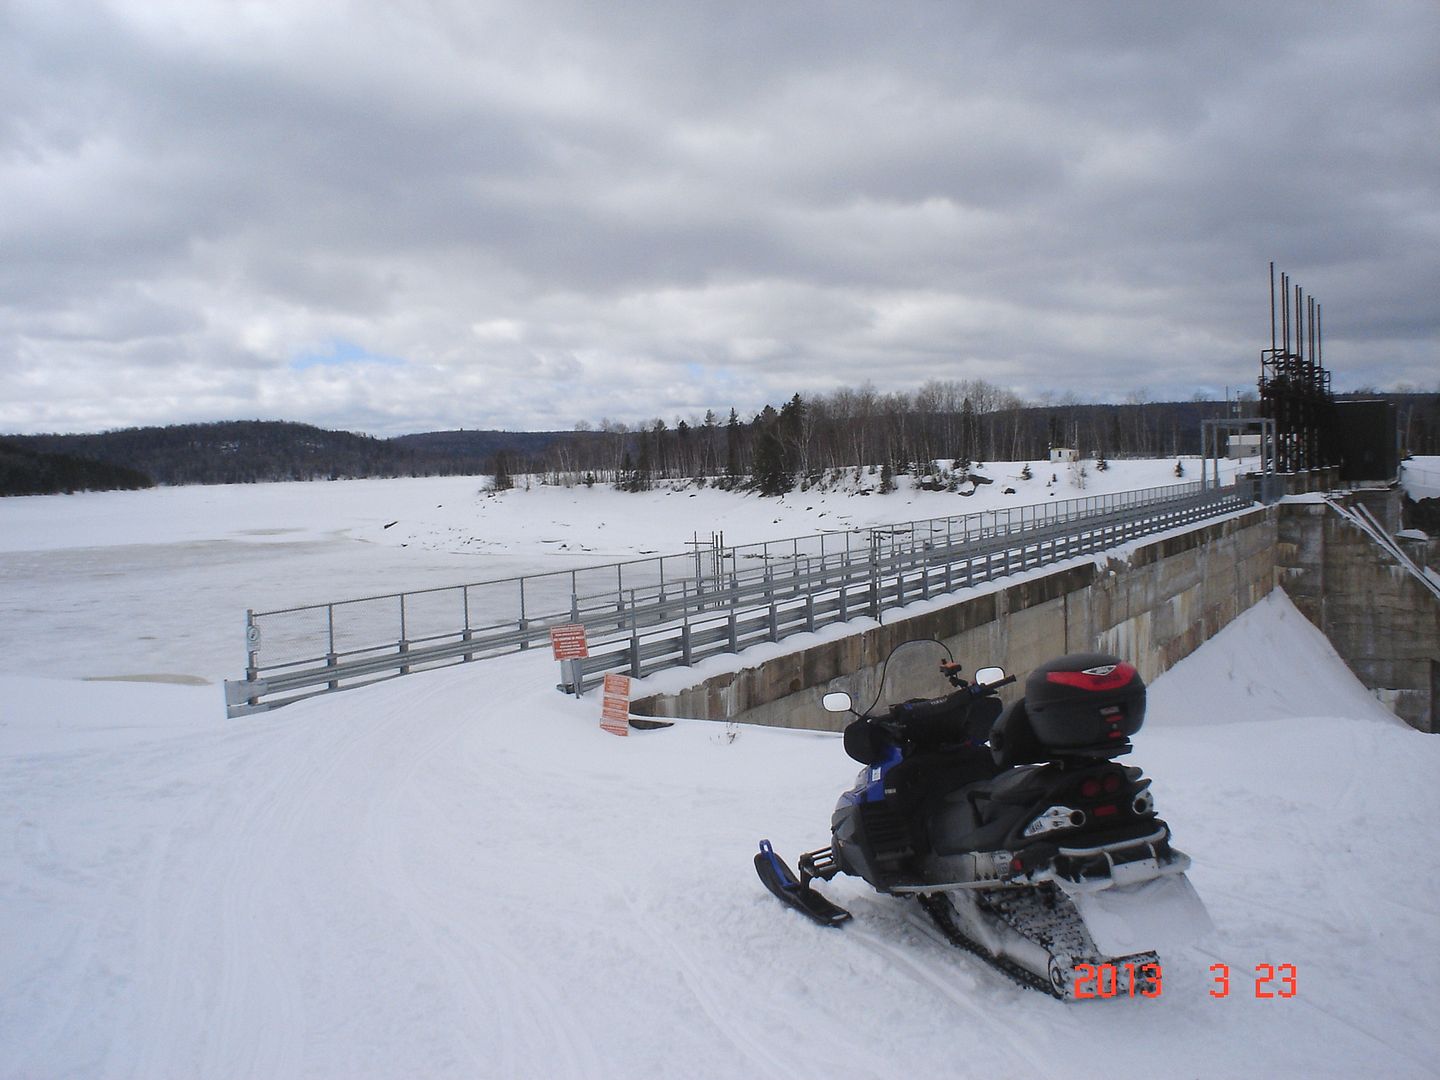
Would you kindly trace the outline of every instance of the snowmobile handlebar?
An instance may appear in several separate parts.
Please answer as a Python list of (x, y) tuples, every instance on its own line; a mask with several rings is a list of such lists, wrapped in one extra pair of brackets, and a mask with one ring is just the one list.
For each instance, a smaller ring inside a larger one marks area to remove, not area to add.
[(991, 683), (976, 683), (971, 685), (970, 692), (978, 696), (983, 696), (994, 693), (1001, 687), (1017, 682), (1017, 676), (1013, 674), (1008, 674), (999, 680)]

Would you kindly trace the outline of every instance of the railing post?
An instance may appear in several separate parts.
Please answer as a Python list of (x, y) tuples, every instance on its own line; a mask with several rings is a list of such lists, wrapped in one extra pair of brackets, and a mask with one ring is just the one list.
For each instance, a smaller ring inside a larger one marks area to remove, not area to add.
[[(337, 663), (338, 659), (335, 648), (334, 629), (334, 603), (326, 604), (327, 610), (327, 622), (328, 646), (326, 660), (327, 667), (334, 667)], [(332, 680), (327, 683), (327, 689), (333, 691), (338, 689), (338, 680)]]
[(880, 573), (879, 562), (879, 538), (873, 528), (870, 533), (870, 556), (869, 573), (870, 615), (878, 622), (881, 617), (879, 580)]
[[(258, 681), (258, 660), (261, 643), (261, 634), (253, 609), (247, 609), (246, 616), (246, 641), (247, 661), (245, 673), (245, 680), (252, 684)], [(258, 697), (247, 698), (247, 704), (251, 706), (259, 705)]]
[(774, 582), (772, 569), (767, 561), (765, 572), (765, 578), (766, 584), (765, 593), (768, 605), (768, 620), (769, 640), (776, 643), (779, 639), (778, 630), (778, 614), (774, 590)]
[[(398, 651), (402, 655), (409, 653), (409, 647), (406, 623), (406, 616), (405, 593), (399, 593), (399, 600), (400, 624), (401, 636), (398, 645)], [(399, 667), (399, 674), (410, 674), (410, 669), (407, 664)]]

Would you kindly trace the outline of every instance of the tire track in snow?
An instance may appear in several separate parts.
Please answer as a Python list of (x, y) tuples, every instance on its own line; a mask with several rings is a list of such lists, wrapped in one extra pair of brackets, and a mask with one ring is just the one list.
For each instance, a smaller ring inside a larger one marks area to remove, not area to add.
[[(935, 927), (915, 912), (913, 902), (903, 901), (905, 909), (904, 924), (915, 929), (935, 947), (935, 951), (913, 951), (894, 943), (868, 927), (855, 927), (863, 933), (854, 935), (863, 945), (887, 959), (892, 967), (937, 992), (947, 1001), (970, 1015), (974, 1024), (987, 1033), (981, 1041), (988, 1049), (999, 1039), (1009, 1046), (1015, 1055), (1030, 1065), (1033, 1076), (1044, 1076), (1053, 1064), (1035, 1053), (1028, 1041), (1015, 1035), (1009, 1027), (996, 1023), (996, 1010), (994, 1004), (983, 1005), (955, 989), (951, 982), (921, 960), (922, 956), (934, 958), (936, 967), (949, 968), (951, 975), (965, 958), (954, 945), (940, 937)], [(972, 972), (967, 966), (965, 975), (978, 990), (980, 977), (991, 975), (1004, 981), (1008, 990), (1014, 987), (1007, 978), (987, 968)], [(1036, 998), (1046, 1006), (1053, 1003), (1037, 993)], [(977, 958), (971, 958), (975, 964), (984, 964)]]
[[(164, 989), (158, 1023), (146, 1025), (151, 1030), (188, 1035), (162, 1046), (154, 1042), (144, 1047), (134, 1073), (138, 1077), (179, 1075), (194, 1069), (206, 1074), (283, 1075), (297, 1070), (304, 1027), (304, 999), (297, 986), (293, 959), (288, 949), (276, 947), (255, 914), (261, 904), (260, 887), (279, 859), (274, 834), (287, 804), (285, 795), (302, 783), (309, 755), (299, 751), (314, 737), (303, 729), (269, 725), (226, 734), (215, 743), (236, 742), (242, 750), (224, 759), (230, 772), (216, 793), (197, 801), (161, 838), (151, 861), (142, 918), (146, 923), (147, 951), (154, 957)], [(174, 898), (172, 881), (188, 871), (190, 883)], [(213, 745), (197, 746), (197, 758), (216, 754)], [(197, 957), (211, 961), (210, 970), (196, 968)]]
[[(604, 1061), (588, 1038), (576, 1037), (564, 1003), (544, 977), (534, 977), (534, 965), (482, 916), (475, 901), (487, 893), (486, 883), (453, 864), (455, 852), (474, 851), (474, 845), (455, 835), (455, 821), (440, 808), (432, 809), (423, 820), (398, 813), (400, 806), (424, 807), (426, 786), (418, 782), (423, 771), (438, 762), (450, 764), (462, 758), (456, 751), (473, 721), (452, 721), (440, 727), (433, 722), (421, 741), (405, 740), (389, 757), (393, 764), (378, 776), (387, 785), (367, 810), (365, 832), (371, 848), (376, 885), (396, 898), (403, 916), (447, 975), (446, 987), (463, 990), (462, 1015), (488, 1018), (499, 1035), (496, 1045), (481, 1045), (463, 1024), (459, 1033), (476, 1068), (497, 1076), (591, 1077), (604, 1074)], [(433, 850), (451, 855), (446, 873), (461, 871), (460, 885), (473, 885), (465, 894), (444, 891), (437, 882), (417, 880), (406, 863), (405, 854), (413, 850), (419, 833)], [(496, 966), (503, 970), (493, 975), (487, 969)], [(476, 783), (477, 799), (484, 787)]]
[(797, 1062), (780, 1056), (761, 1040), (750, 1034), (749, 1018), (739, 1010), (726, 1004), (724, 996), (715, 990), (715, 972), (704, 970), (675, 939), (674, 935), (662, 935), (657, 931), (654, 918), (647, 917), (623, 882), (617, 878), (611, 878), (611, 887), (624, 901), (633, 922), (659, 949), (670, 956), (677, 966), (678, 972), (694, 1000), (714, 1028), (750, 1064), (745, 1073), (747, 1077), (789, 1080), (797, 1075)]

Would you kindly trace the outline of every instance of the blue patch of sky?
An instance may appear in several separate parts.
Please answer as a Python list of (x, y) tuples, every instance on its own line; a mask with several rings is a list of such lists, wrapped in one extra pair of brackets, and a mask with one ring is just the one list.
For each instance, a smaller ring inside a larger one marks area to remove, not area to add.
[(722, 368), (709, 366), (696, 362), (688, 362), (684, 365), (690, 381), (722, 386), (734, 384), (738, 381), (734, 375)]
[(300, 371), (315, 367), (343, 367), (368, 364), (376, 364), (386, 366), (399, 366), (405, 362), (399, 358), (370, 352), (354, 342), (339, 338), (329, 340), (320, 347), (301, 352), (290, 360), (290, 369)]

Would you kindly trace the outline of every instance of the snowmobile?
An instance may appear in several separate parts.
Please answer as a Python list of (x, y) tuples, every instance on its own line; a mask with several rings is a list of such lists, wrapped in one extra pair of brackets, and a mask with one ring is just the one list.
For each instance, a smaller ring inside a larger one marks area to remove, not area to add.
[(1162, 972), (1156, 945), (1180, 943), (1210, 928), (1209, 917), (1185, 874), (1191, 859), (1172, 845), (1169, 826), (1157, 816), (1150, 778), (1115, 760), (1129, 753), (1145, 714), (1145, 684), (1132, 664), (1105, 654), (1069, 654), (1045, 664), (1027, 676), (1024, 696), (1003, 708), (997, 692), (1017, 679), (1000, 668), (983, 668), (967, 683), (955, 663), (940, 668), (958, 691), (945, 697), (856, 712), (847, 693), (825, 695), (825, 709), (858, 716), (845, 730), (845, 751), (865, 766), (835, 806), (829, 846), (800, 855), (798, 877), (765, 840), (754, 860), (760, 879), (779, 898), (821, 925), (841, 926), (851, 915), (814, 887), (842, 873), (861, 878), (881, 893), (914, 897), (947, 941), (974, 953), (1017, 982), (1060, 998), (1160, 996)]

